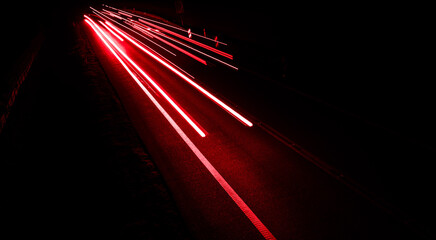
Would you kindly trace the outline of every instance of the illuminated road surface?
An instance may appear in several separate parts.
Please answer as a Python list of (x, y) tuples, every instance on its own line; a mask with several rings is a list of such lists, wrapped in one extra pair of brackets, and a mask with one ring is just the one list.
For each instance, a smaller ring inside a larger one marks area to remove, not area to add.
[[(410, 233), (369, 201), (306, 159), (302, 154), (284, 143), (257, 124), (257, 113), (238, 108), (217, 90), (209, 87), (222, 81), (223, 86), (229, 87), (232, 80), (237, 86), (246, 85), (247, 92), (232, 92), (242, 97), (250, 92), (250, 77), (243, 74), (233, 62), (233, 56), (225, 51), (226, 47), (215, 49), (215, 42), (195, 35), (191, 38), (181, 30), (145, 19), (140, 20), (131, 14), (106, 7), (104, 11), (99, 10), (85, 16), (82, 26), (91, 44), (141, 138), (160, 170), (192, 235), (200, 239), (407, 239)], [(255, 106), (261, 113), (266, 106)], [(148, 40), (137, 33), (142, 33)]]

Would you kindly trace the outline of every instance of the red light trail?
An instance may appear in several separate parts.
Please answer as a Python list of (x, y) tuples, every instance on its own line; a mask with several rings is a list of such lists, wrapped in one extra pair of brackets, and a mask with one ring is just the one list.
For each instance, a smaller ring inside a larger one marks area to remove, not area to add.
[[(164, 23), (164, 22), (157, 21), (146, 17), (131, 13), (128, 13), (128, 14), (133, 16), (147, 20), (151, 22), (152, 22), (168, 27), (181, 31), (186, 32), (188, 32), (188, 30), (172, 25)], [(205, 36), (205, 33), (203, 37), (203, 35), (192, 32), (192, 35), (194, 35), (210, 41), (217, 42), (216, 40)], [(106, 5), (102, 5), (104, 6), (114, 10), (116, 10), (119, 12), (123, 12), (127, 13), (128, 12)], [(218, 41), (218, 43), (222, 45), (227, 46), (227, 43), (222, 42)], [(108, 10), (103, 10), (106, 11)]]
[(162, 42), (185, 54), (194, 59), (205, 65), (207, 65), (206, 61), (196, 56), (181, 48), (167, 41), (152, 33), (150, 32), (152, 31), (146, 31), (149, 29), (145, 29), (142, 27), (137, 25), (133, 25), (133, 26), (137, 26), (137, 29), (144, 33), (149, 34)]
[[(353, 121), (346, 126), (355, 131), (350, 137), (339, 122), (348, 122), (348, 117), (329, 111), (299, 93), (252, 74), (261, 63), (250, 57), (260, 53), (254, 49), (245, 48), (232, 57), (230, 49), (217, 40), (222, 36), (214, 34), (219, 22), (212, 22), (208, 40), (201, 39), (191, 31), (197, 29), (206, 35), (205, 24), (213, 14), (220, 14), (222, 9), (194, 6), (199, 12), (212, 14), (193, 15), (184, 23), (185, 29), (158, 16), (133, 9), (124, 11), (102, 5), (98, 10), (91, 8), (82, 24), (75, 24), (79, 39), (84, 40), (89, 54), (95, 60), (88, 66), (90, 70), (98, 70), (105, 81), (97, 83), (110, 83), (116, 91), (107, 94), (116, 94), (139, 137), (139, 143), (146, 147), (166, 183), (186, 229), (195, 238), (246, 239), (305, 238), (310, 239), (351, 237), (395, 236), (415, 239), (415, 227), (428, 227), (420, 224), (407, 226), (409, 222), (403, 216), (407, 215), (417, 219), (422, 216), (403, 213), (401, 209), (395, 209), (397, 202), (393, 198), (386, 202), (384, 193), (377, 191), (378, 185), (372, 181), (373, 175), (364, 174), (373, 170), (368, 165), (356, 172), (348, 162), (359, 153), (370, 149), (360, 139), (383, 138), (376, 150), (383, 149), (379, 161), (391, 150), (385, 150), (383, 143), (394, 141), (393, 146), (399, 146), (394, 137), (375, 132), (363, 123)], [(244, 17), (253, 27), (259, 19), (235, 11), (235, 18), (218, 18), (223, 23), (236, 22)], [(240, 49), (245, 40), (233, 35), (237, 39), (235, 49)], [(237, 68), (238, 58), (244, 68), (236, 72), (225, 67)], [(239, 27), (232, 23), (225, 28), (232, 31)], [(367, 164), (365, 156), (357, 162)], [(407, 153), (414, 157), (416, 148)], [(310, 118), (326, 121), (305, 121)], [(261, 39), (252, 39), (257, 45)], [(275, 57), (285, 53), (276, 52)], [(271, 17), (271, 24), (277, 19)], [(195, 20), (196, 24), (186, 25)], [(284, 106), (278, 110), (277, 104)]]
[(125, 41), (123, 39), (110, 28), (104, 23), (101, 21), (99, 21), (102, 25), (116, 37), (121, 41)]
[[(250, 221), (262, 235), (266, 239), (276, 239), (273, 235), (254, 213), (246, 203), (242, 199), (202, 153), (165, 110), (147, 89), (133, 71), (129, 67), (125, 60), (129, 63), (147, 79), (161, 94), (165, 94), (161, 88), (140, 68), (129, 58), (109, 36), (88, 16), (84, 15), (85, 21), (94, 31), (133, 79), (148, 97), (187, 145), (209, 172), (236, 204)], [(166, 99), (169, 101), (172, 99)]]
[(240, 121), (245, 125), (251, 128), (254, 124), (237, 112), (222, 101), (209, 92), (177, 69), (172, 66), (155, 54), (143, 47), (136, 41), (134, 40), (125, 33), (119, 30), (119, 29), (109, 22), (107, 22), (108, 26), (109, 26), (137, 47), (163, 65), (183, 79), (191, 85), (225, 110)]
[(149, 25), (158, 29), (165, 32), (182, 39), (192, 43), (196, 45), (206, 49), (210, 51), (214, 52), (220, 55), (230, 59), (234, 59), (232, 55), (219, 50), (202, 43), (201, 43), (190, 38), (179, 34), (156, 25), (150, 22), (144, 20), (140, 18), (139, 21), (145, 24)]
[[(179, 106), (149, 75), (144, 72), (144, 70), (139, 67), (131, 58), (127, 56), (113, 40), (101, 29), (100, 28), (92, 19), (85, 15), (86, 18), (94, 24), (94, 25), (97, 29), (112, 45), (137, 71), (141, 73), (141, 75), (147, 79), (150, 84), (154, 86), (157, 91), (167, 100), (170, 104), (194, 129), (201, 137), (205, 137), (206, 135), (202, 128), (195, 123)], [(127, 37), (127, 39), (131, 40), (131, 39)], [(124, 37), (126, 38), (125, 34)]]
[[(127, 19), (115, 14), (119, 14), (118, 13), (107, 11), (101, 12), (91, 7), (94, 13), (119, 25), (130, 30), (131, 31), (139, 35), (168, 52), (171, 52), (148, 38), (149, 37), (153, 38), (150, 31), (154, 31), (154, 37), (156, 33), (157, 34), (185, 47), (211, 59), (229, 67), (235, 70), (238, 70), (238, 68), (226, 62), (219, 59), (199, 50), (188, 45), (182, 42), (168, 36), (162, 33), (157, 29), (152, 29), (149, 27), (144, 27), (144, 24), (138, 22), (137, 20)], [(121, 23), (109, 18), (109, 17), (114, 17), (115, 15), (117, 19), (124, 20), (124, 24)], [(129, 27), (137, 29), (139, 31), (138, 27), (149, 31), (144, 31), (138, 32)], [(128, 23), (129, 26), (124, 25)], [(147, 36), (142, 35), (146, 34)], [(130, 37), (135, 38), (131, 36), (131, 34)], [(174, 56), (176, 55), (172, 53)]]

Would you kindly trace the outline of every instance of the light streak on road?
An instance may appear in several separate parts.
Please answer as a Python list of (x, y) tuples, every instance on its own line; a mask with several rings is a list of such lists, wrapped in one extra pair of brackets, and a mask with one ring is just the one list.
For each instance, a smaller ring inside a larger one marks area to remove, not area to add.
[[(188, 45), (175, 39), (168, 36), (162, 33), (161, 33), (156, 29), (153, 30), (157, 32), (154, 34), (158, 34), (158, 35), (166, 38), (172, 41), (190, 49), (207, 57), (216, 61), (229, 67), (235, 69), (233, 70), (238, 70), (238, 68), (230, 64), (212, 56), (199, 50)], [(147, 31), (149, 27), (144, 27), (144, 25), (134, 20), (130, 22), (132, 23), (141, 24), (143, 28), (147, 29)]]
[(142, 32), (145, 33), (152, 35), (155, 38), (168, 45), (181, 52), (199, 62), (205, 65), (207, 65), (206, 61), (194, 55), (179, 47), (165, 40), (154, 34), (149, 30), (137, 25), (132, 25), (137, 29)]
[[(152, 40), (148, 37), (143, 35), (140, 33), (139, 33), (133, 29), (128, 29), (136, 33), (147, 40), (148, 41), (152, 43), (169, 53), (174, 56), (176, 56), (176, 54), (165, 48), (159, 44), (158, 44)], [(112, 21), (113, 21), (108, 15), (110, 14), (104, 13), (103, 13), (91, 7), (90, 7), (96, 15), (103, 18), (104, 19), (108, 19)], [(124, 20), (124, 18), (119, 18), (120, 20)], [(114, 22), (118, 24), (120, 23), (116, 22)]]
[[(187, 82), (192, 86), (203, 94), (218, 105), (245, 125), (249, 127), (253, 127), (253, 123), (229, 106), (205, 89), (174, 67), (155, 54), (151, 52), (145, 48), (139, 43), (132, 38), (126, 33), (119, 30), (119, 29), (109, 22), (107, 22), (108, 26), (109, 26), (122, 36), (141, 50), (150, 56)], [(146, 28), (149, 26), (145, 26)]]
[(124, 22), (128, 24), (135, 29), (141, 32), (142, 33), (143, 33), (152, 38), (155, 38), (155, 36), (153, 36), (150, 32), (146, 31), (144, 31), (144, 30), (140, 28), (135, 25), (130, 25), (130, 22)]
[(122, 38), (117, 34), (103, 22), (101, 21), (99, 21), (102, 25), (116, 37), (121, 41), (124, 41), (123, 38)]
[(207, 45), (194, 40), (179, 34), (164, 28), (156, 25), (148, 21), (146, 21), (140, 18), (139, 21), (140, 22), (144, 23), (160, 30), (165, 32), (182, 39), (192, 43), (196, 45), (211, 51), (216, 53), (227, 58), (232, 59), (233, 59), (233, 56), (232, 55), (219, 50)]
[(85, 21), (90, 25), (100, 38), (126, 70), (129, 74), (140, 87), (174, 129), (209, 172), (246, 216), (250, 221), (262, 235), (266, 239), (271, 240), (276, 239), (274, 236), (244, 201), (209, 161), (196, 146), (177, 124), (172, 118), (145, 87), (134, 73), (132, 72), (124, 61), (110, 45), (106, 40), (111, 41), (111, 40), (98, 26), (98, 25), (85, 15), (86, 19)]
[(104, 13), (116, 18), (120, 19), (120, 20), (124, 19), (122, 17), (118, 15), (113, 12), (103, 9), (102, 10)]
[(131, 15), (124, 11), (118, 11), (119, 14), (132, 18), (132, 15)]
[[(199, 42), (194, 40), (189, 37), (186, 37), (177, 33), (167, 29), (159, 26), (152, 23), (150, 22), (157, 22), (155, 21), (150, 21), (150, 19), (135, 15), (136, 16), (137, 16), (139, 21), (152, 26), (158, 29), (168, 33), (172, 35), (187, 41), (213, 52), (230, 59), (233, 59), (233, 55), (229, 54), (217, 49), (205, 44)], [(110, 7), (110, 8), (118, 10), (118, 14), (126, 13), (124, 15), (126, 16), (128, 15), (131, 17), (130, 13), (128, 13), (122, 10)], [(182, 30), (189, 34), (190, 35), (192, 35), (192, 32), (188, 30)], [(215, 42), (215, 43), (218, 42), (214, 39), (210, 39), (206, 37), (203, 38), (205, 38)], [(164, 24), (167, 26), (171, 26), (172, 25)], [(223, 45), (225, 45), (224, 42)], [(197, 35), (200, 36), (202, 35)]]
[(206, 133), (203, 131), (201, 127), (196, 124), (192, 118), (188, 116), (186, 112), (182, 110), (179, 106), (161, 87), (147, 74), (129, 57), (125, 54), (115, 42), (95, 23), (92, 19), (85, 15), (85, 16), (97, 29), (112, 45), (138, 72), (144, 77), (148, 80), (148, 81), (170, 104), (188, 123), (201, 137), (205, 137)]
[[(125, 24), (129, 24), (128, 26), (112, 20), (107, 15), (111, 15), (109, 11), (102, 9), (106, 12), (100, 12), (94, 8), (90, 7), (97, 15), (125, 28), (126, 28), (142, 37), (165, 50), (175, 56), (175, 54), (164, 48), (160, 45), (149, 39), (149, 38), (154, 38), (155, 35), (151, 35), (150, 32), (145, 32), (138, 29), (134, 27), (136, 29), (132, 29), (134, 22), (138, 26), (140, 26), (144, 28), (144, 24), (134, 20), (121, 17), (122, 16), (117, 16), (118, 19), (123, 20)], [(176, 43), (188, 48), (209, 58), (220, 63), (229, 67), (235, 70), (238, 70), (238, 68), (226, 62), (212, 56), (190, 46), (186, 44), (168, 36), (162, 33), (157, 29), (152, 29), (154, 33), (166, 38)], [(174, 64), (172, 65), (187, 74), (185, 70)], [(142, 43), (142, 42), (130, 35), (129, 36), (135, 39), (139, 42)], [(146, 26), (145, 30), (152, 30), (147, 27)], [(189, 73), (188, 75), (192, 77)], [(142, 35), (146, 34), (147, 36)]]
[[(254, 125), (247, 119), (219, 99), (191, 79), (163, 60), (143, 47), (138, 43), (131, 38), (126, 34), (120, 31), (116, 31), (119, 33), (126, 39), (132, 43), (153, 58), (173, 72), (179, 76), (191, 85), (225, 110), (240, 121), (245, 125), (251, 127)], [(109, 26), (115, 30), (119, 30), (115, 26), (107, 22)]]
[[(149, 21), (169, 27), (180, 31), (187, 32), (187, 30), (183, 28), (176, 26), (168, 24), (158, 21), (135, 14), (128, 12), (106, 5), (103, 4), (103, 6), (110, 8), (119, 12), (124, 12), (132, 15), (133, 16), (144, 19), (148, 21)], [(197, 33), (192, 32), (192, 35), (194, 35), (210, 41), (216, 42), (214, 39), (204, 36), (200, 34), (195, 34)], [(220, 44), (227, 46), (227, 43), (219, 41), (218, 40), (219, 44)]]
[[(113, 23), (114, 23), (131, 31), (146, 39), (148, 41), (160, 47), (168, 52), (174, 56), (176, 56), (177, 55), (159, 45), (145, 36), (131, 28), (130, 26), (124, 25), (114, 20), (93, 8), (91, 7), (90, 7), (95, 14), (104, 19), (106, 19), (106, 25), (107, 23), (109, 27)], [(170, 61), (154, 50), (150, 47), (131, 35), (126, 33), (126, 32), (121, 30), (118, 28), (113, 28), (116, 32), (120, 31), (122, 35), (122, 33), (126, 34), (131, 38), (137, 41), (137, 43), (141, 44), (142, 46), (146, 47), (151, 51), (157, 55), (158, 55), (167, 62), (171, 64), (187, 75), (193, 79), (195, 79), (195, 77), (188, 73), (184, 70)], [(151, 34), (150, 37), (152, 37)], [(107, 22), (110, 21), (112, 22)]]

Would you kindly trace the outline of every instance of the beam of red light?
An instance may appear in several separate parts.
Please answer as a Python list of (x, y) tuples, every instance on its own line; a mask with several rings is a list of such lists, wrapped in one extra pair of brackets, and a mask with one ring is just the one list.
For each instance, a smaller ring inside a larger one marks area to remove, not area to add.
[[(201, 152), (183, 131), (157, 101), (136, 76), (129, 68), (125, 62), (121, 58), (93, 25), (91, 22), (86, 19), (85, 21), (89, 24), (101, 39), (104, 43), (127, 71), (130, 75), (146, 94), (151, 100), (183, 140), (220, 185), (221, 185), (226, 192), (256, 228), (262, 235), (266, 239), (272, 240), (276, 239), (274, 236), (243, 200), (236, 192), (231, 186), (214, 167), (210, 162)], [(88, 19), (92, 21), (92, 20), (85, 15)], [(97, 28), (98, 26), (94, 23)]]
[(202, 128), (197, 125), (187, 114), (186, 112), (181, 109), (178, 105), (149, 75), (144, 72), (144, 70), (139, 67), (131, 58), (127, 56), (113, 40), (108, 36), (104, 32), (93, 20), (85, 15), (90, 22), (94, 24), (94, 25), (97, 29), (112, 45), (138, 72), (144, 77), (148, 80), (148, 81), (170, 104), (188, 123), (201, 137), (205, 137), (206, 135)]
[(116, 37), (121, 41), (124, 41), (123, 38), (122, 38), (117, 34), (110, 28), (105, 24), (103, 23), (105, 22), (99, 21), (104, 27)]
[[(149, 21), (153, 22), (181, 31), (187, 32), (187, 30), (179, 27), (168, 24), (158, 21), (135, 14), (129, 12), (129, 14), (130, 14), (139, 18), (145, 19)], [(192, 32), (192, 35), (194, 35), (210, 41), (216, 42), (214, 39)], [(115, 8), (107, 5), (103, 5), (114, 10), (116, 10), (119, 12), (127, 12), (120, 9)], [(221, 44), (226, 46), (228, 44), (223, 42), (217, 41)]]
[(234, 59), (232, 55), (219, 50), (202, 43), (199, 42), (184, 36), (169, 30), (144, 20), (140, 18), (139, 19), (140, 23), (141, 22), (149, 25), (160, 30), (187, 41), (216, 53), (230, 59)]
[[(152, 29), (157, 33), (153, 33), (166, 38), (177, 43), (190, 49), (201, 54), (218, 62), (232, 68), (236, 70), (238, 70), (238, 68), (232, 65), (214, 57), (201, 51), (186, 44), (173, 38), (166, 35), (160, 32), (156, 29)], [(138, 22), (134, 20), (131, 20), (130, 24), (138, 24)], [(140, 27), (144, 28), (143, 26), (135, 25), (138, 27)], [(150, 27), (145, 28), (148, 30), (149, 28)]]
[(169, 42), (154, 34), (150, 31), (146, 31), (148, 30), (141, 28), (143, 27), (138, 27), (141, 29), (138, 29), (138, 30), (147, 32), (153, 36), (155, 38), (166, 44), (183, 53), (192, 58), (205, 65), (207, 65), (206, 61), (194, 55), (179, 47)]
[(128, 14), (124, 11), (118, 11), (119, 14), (132, 18), (132, 15)]
[(217, 104), (237, 119), (247, 126), (252, 127), (253, 125), (250, 121), (237, 112), (220, 100), (206, 90), (190, 79), (185, 75), (158, 57), (153, 54), (149, 54), (150, 52), (141, 46), (140, 46), (138, 42), (134, 41), (131, 37), (128, 36), (128, 34), (120, 30), (111, 23), (110, 22), (106, 22), (108, 26), (112, 27), (113, 29), (130, 41), (136, 46), (159, 62), (179, 76), (190, 84), (195, 88)]
[[(169, 53), (174, 56), (176, 56), (176, 54), (172, 52), (160, 45), (155, 42), (147, 37), (148, 36), (151, 38), (153, 38), (153, 36), (149, 35), (145, 36), (140, 33), (142, 32), (138, 32), (129, 26), (122, 25), (122, 26), (127, 28), (131, 31), (136, 33), (144, 38), (148, 41), (152, 43)], [(108, 13), (99, 12), (99, 11), (91, 7), (90, 7), (95, 14), (105, 19), (110, 19), (108, 20), (112, 21), (117, 24), (121, 25), (120, 23), (113, 20), (108, 16), (107, 17)], [(131, 37), (133, 38), (140, 42), (140, 41), (136, 39), (137, 38)], [(125, 20), (125, 18), (121, 18), (121, 20)], [(153, 49), (152, 51), (153, 51), (156, 53)]]
[[(201, 54), (218, 62), (232, 68), (236, 70), (238, 70), (238, 68), (232, 65), (214, 57), (201, 51), (186, 44), (173, 38), (166, 35), (160, 32), (156, 29), (153, 30), (157, 32), (154, 34), (158, 34), (158, 35), (166, 38), (177, 43), (190, 49)], [(132, 21), (131, 24), (138, 24), (138, 22), (134, 20), (130, 20)], [(137, 27), (140, 27), (145, 28), (142, 26), (137, 25)], [(148, 30), (149, 28), (150, 27), (146, 28)]]
[[(154, 44), (168, 52), (174, 56), (176, 56), (177, 55), (173, 53), (159, 45), (145, 36), (141, 34), (143, 32), (138, 32), (132, 28), (134, 26), (130, 26), (124, 25), (116, 21), (115, 21), (103, 13), (102, 13), (91, 7), (90, 7), (95, 14), (107, 20), (106, 21), (113, 21), (107, 23), (115, 23), (130, 30), (130, 31), (134, 32)], [(131, 35), (129, 35), (129, 37), (135, 40), (142, 45), (145, 46), (151, 51), (158, 55), (167, 62), (171, 64), (187, 75), (193, 79), (195, 79), (195, 77), (194, 77), (181, 68), (170, 61), (151, 48), (147, 46), (139, 40)], [(114, 30), (124, 32), (119, 29), (120, 28), (115, 29), (114, 27)], [(154, 37), (150, 35), (146, 35), (152, 38)], [(126, 34), (128, 33), (123, 32)]]
[(250, 121), (234, 110), (226, 104), (216, 97), (199, 85), (185, 75), (163, 60), (143, 47), (141, 45), (125, 34), (112, 24), (109, 22), (107, 22), (107, 25), (114, 29), (126, 39), (132, 43), (146, 53), (162, 64), (190, 84), (195, 88), (217, 104), (228, 112), (239, 120), (244, 124), (250, 127), (254, 125)]
[[(147, 37), (142, 34), (143, 33), (152, 38), (154, 37), (149, 33), (151, 32), (141, 31), (132, 25), (127, 26), (115, 21), (111, 19), (106, 15), (112, 12), (105, 11), (109, 13), (100, 12), (94, 8), (90, 7), (93, 11), (93, 12), (99, 16), (128, 29), (133, 32), (134, 32), (139, 35), (161, 48), (175, 56), (175, 54), (166, 49), (160, 45), (151, 40)], [(186, 47), (207, 57), (236, 70), (238, 70), (238, 68), (228, 63), (216, 58), (197, 49), (183, 43), (162, 33), (160, 33), (158, 29), (153, 29), (156, 33), (154, 34), (159, 34), (159, 35), (177, 43)], [(125, 18), (120, 18), (121, 20), (125, 20), (125, 23), (131, 24), (138, 23), (137, 21)], [(182, 69), (178, 66), (172, 63), (167, 59), (165, 61), (169, 62), (180, 70), (189, 75), (192, 77), (191, 75), (187, 73)], [(141, 43), (140, 41), (133, 37), (134, 36), (128, 35), (132, 38), (135, 39), (139, 42)], [(130, 27), (134, 27), (136, 30), (135, 30)], [(139, 27), (139, 25), (136, 25), (136, 27)], [(137, 30), (140, 31), (140, 32), (135, 31)]]
[(133, 25), (129, 25), (132, 27), (138, 30), (142, 33), (146, 34), (146, 35), (151, 37), (152, 38), (156, 37), (154, 36), (150, 33), (151, 32), (146, 31), (141, 28), (137, 27), (139, 26)]
[(113, 17), (117, 18), (121, 20), (123, 20), (123, 18), (117, 15), (119, 13), (116, 14), (113, 12), (108, 11), (108, 10), (103, 9), (101, 10), (112, 16)]

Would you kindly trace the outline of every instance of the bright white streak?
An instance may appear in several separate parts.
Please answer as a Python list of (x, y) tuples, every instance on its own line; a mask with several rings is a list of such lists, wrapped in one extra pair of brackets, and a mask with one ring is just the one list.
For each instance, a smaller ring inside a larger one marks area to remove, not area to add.
[[(177, 124), (147, 89), (142, 85), (140, 81), (117, 54), (102, 37), (99, 33), (97, 33), (99, 36), (128, 72), (135, 81), (158, 109), (165, 118), (188, 146), (195, 155), (211, 174), (214, 178), (222, 187), (226, 192), (242, 211), (261, 234), (265, 239), (272, 240), (276, 239), (272, 233), (269, 230), (260, 220), (250, 208), (243, 200), (234, 190), (230, 185), (214, 167), (210, 162), (201, 152), (196, 146)], [(96, 31), (89, 21), (85, 20), (93, 27), (94, 31)]]
[(143, 76), (150, 82), (170, 104), (188, 123), (192, 127), (193, 127), (196, 132), (202, 137), (205, 137), (206, 135), (200, 127), (179, 107), (172, 99), (172, 98), (167, 95), (154, 80), (150, 77), (132, 60), (118, 47), (116, 43), (112, 42), (114, 41), (106, 35), (103, 30), (101, 30), (99, 26), (93, 22), (93, 20), (88, 17), (87, 17), (94, 25), (99, 31), (112, 45), (135, 69), (140, 72), (142, 76)]
[[(135, 14), (129, 12), (128, 14), (130, 14), (139, 18), (142, 18), (152, 22), (156, 23), (179, 30), (180, 31), (187, 32), (187, 30), (182, 28), (171, 25), (158, 21)], [(211, 41), (216, 42), (214, 39), (206, 37), (200, 34), (192, 33), (194, 35)], [(105, 6), (112, 9), (119, 11), (123, 11), (124, 10), (118, 9), (107, 5), (103, 5)], [(218, 41), (218, 44), (219, 43), (226, 46), (228, 44), (223, 42)]]

